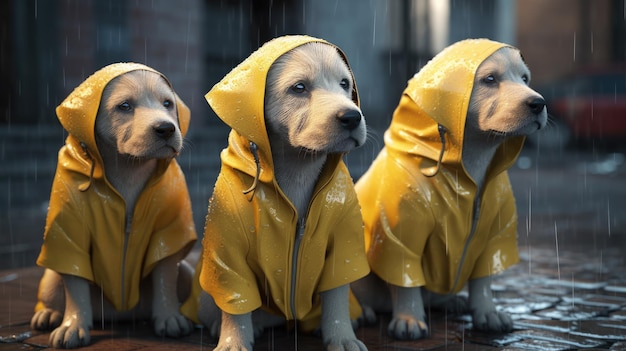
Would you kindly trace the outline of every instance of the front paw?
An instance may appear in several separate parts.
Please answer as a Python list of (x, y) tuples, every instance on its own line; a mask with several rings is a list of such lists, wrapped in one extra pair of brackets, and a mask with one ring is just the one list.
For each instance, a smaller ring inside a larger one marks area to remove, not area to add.
[(424, 338), (428, 335), (428, 328), (426, 324), (423, 320), (413, 317), (415, 316), (405, 315), (403, 316), (394, 316), (392, 320), (388, 326), (388, 333), (397, 339), (404, 340), (414, 340)]
[(497, 310), (492, 310), (485, 312), (478, 312), (474, 311), (472, 315), (472, 320), (474, 328), (481, 331), (498, 332), (511, 332), (513, 328), (513, 321), (509, 315), (505, 313), (496, 311)]
[(85, 346), (90, 343), (90, 337), (89, 326), (87, 323), (83, 323), (78, 319), (72, 319), (65, 322), (51, 333), (49, 340), (50, 345), (55, 348), (75, 348)]
[(180, 314), (176, 313), (166, 315), (153, 317), (153, 325), (156, 335), (177, 338), (190, 334), (193, 330), (193, 326), (192, 322)]
[(253, 344), (248, 342), (244, 342), (241, 338), (238, 338), (233, 336), (229, 336), (221, 335), (218, 344), (214, 350), (215, 351), (253, 351)]
[(216, 351), (252, 351), (253, 349), (251, 345), (246, 346), (242, 345), (234, 345), (230, 344), (228, 345), (217, 345), (217, 347), (213, 350)]
[(63, 318), (63, 314), (59, 311), (48, 308), (44, 308), (36, 312), (31, 319), (30, 325), (31, 329), (40, 330), (49, 330), (58, 327), (61, 323)]
[(327, 345), (327, 351), (367, 351), (367, 347), (358, 339), (354, 338), (355, 339), (331, 340)]

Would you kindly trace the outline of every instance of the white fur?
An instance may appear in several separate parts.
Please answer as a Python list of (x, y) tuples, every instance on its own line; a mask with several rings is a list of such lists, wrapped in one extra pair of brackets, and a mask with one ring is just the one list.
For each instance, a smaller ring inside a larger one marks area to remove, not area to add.
[[(276, 180), (285, 194), (296, 207), (300, 219), (306, 216), (312, 193), (325, 162), (328, 153), (343, 153), (363, 144), (366, 138), (366, 126), (360, 110), (352, 100), (353, 82), (349, 69), (335, 48), (327, 44), (309, 43), (292, 50), (281, 57), (273, 64), (268, 73), (265, 103), (265, 119), (271, 146)], [(355, 336), (348, 309), (348, 284), (321, 294), (322, 307), (321, 330), (323, 340), (329, 350), (366, 350), (365, 346)], [(251, 350), (255, 334), (259, 334), (264, 328), (286, 322), (283, 319), (256, 310), (254, 314), (232, 315), (222, 311), (221, 328), (217, 350)], [(204, 294), (201, 301), (204, 318), (208, 323), (207, 312), (214, 313), (218, 310), (209, 295)], [(211, 329), (214, 334), (218, 329), (213, 321)], [(347, 116), (350, 121), (342, 120), (342, 116)]]
[[(462, 161), (466, 170), (478, 186), (478, 195), (482, 192), (486, 171), (498, 147), (508, 136), (527, 135), (544, 127), (548, 118), (543, 97), (529, 87), (530, 73), (517, 50), (506, 47), (497, 51), (485, 60), (477, 70), (467, 115), (462, 156)], [(425, 305), (448, 309), (465, 310), (469, 306), (475, 328), (494, 332), (510, 331), (514, 323), (506, 313), (496, 311), (490, 286), (491, 276), (468, 281), (469, 302), (457, 297), (442, 296), (432, 293), (420, 287), (406, 288), (389, 284), (389, 296), (385, 291), (381, 280), (372, 275), (352, 284), (361, 302), (369, 307), (364, 307), (366, 322), (372, 322), (375, 318), (373, 310), (392, 312), (392, 319), (388, 327), (388, 333), (399, 339), (418, 339), (428, 336), (428, 329), (425, 319)]]
[[(122, 196), (126, 204), (127, 231), (130, 227), (136, 201), (155, 169), (158, 158), (168, 158), (177, 155), (182, 147), (182, 138), (177, 120), (175, 95), (165, 80), (156, 73), (140, 70), (127, 73), (112, 80), (104, 90), (95, 125), (96, 141), (104, 163), (105, 173), (109, 181)], [(36, 329), (48, 329), (58, 327), (50, 334), (50, 344), (54, 347), (72, 348), (88, 345), (90, 341), (90, 332), (94, 318), (109, 318), (114, 315), (117, 319), (152, 318), (155, 334), (176, 337), (188, 334), (192, 331), (192, 323), (180, 314), (177, 287), (179, 279), (179, 263), (183, 258), (181, 254), (175, 254), (157, 263), (151, 274), (152, 283), (142, 281), (142, 300), (133, 311), (117, 313), (107, 301), (100, 301), (100, 290), (81, 277), (65, 275), (46, 269), (39, 285), (39, 297), (46, 307), (31, 318), (31, 328)], [(181, 264), (181, 278), (188, 281), (180, 286), (190, 286), (191, 268)], [(150, 307), (145, 304), (150, 295), (152, 303)], [(190, 292), (180, 292), (183, 297)]]

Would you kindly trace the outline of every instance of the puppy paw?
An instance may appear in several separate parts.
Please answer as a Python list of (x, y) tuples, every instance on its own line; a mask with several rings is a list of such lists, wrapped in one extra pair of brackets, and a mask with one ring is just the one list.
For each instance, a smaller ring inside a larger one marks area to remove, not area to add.
[(473, 327), (478, 330), (482, 331), (497, 332), (508, 332), (512, 331), (513, 327), (513, 321), (509, 315), (505, 313), (494, 310), (486, 312), (478, 312), (474, 311), (472, 315)]
[(394, 317), (388, 326), (388, 333), (393, 337), (400, 340), (414, 340), (424, 338), (428, 335), (428, 328), (426, 324), (423, 320), (417, 319), (412, 316), (403, 316), (399, 317)]
[(52, 331), (49, 340), (50, 345), (55, 348), (76, 348), (88, 345), (90, 342), (90, 338), (89, 325), (82, 323), (77, 319), (73, 319), (64, 322), (61, 326)]
[(239, 344), (235, 342), (230, 342), (228, 343), (223, 345), (222, 343), (218, 344), (214, 350), (215, 351), (251, 351), (254, 349), (253, 348), (252, 344), (245, 344), (243, 343)]
[[(222, 321), (218, 320), (213, 322), (208, 326), (208, 329), (210, 337), (215, 338), (219, 338), (221, 330), (221, 322)], [(259, 337), (264, 333), (265, 329), (262, 325), (257, 324), (253, 324), (253, 332), (254, 338), (258, 338)], [(321, 333), (318, 328), (317, 330), (320, 334), (321, 336)]]
[(240, 337), (235, 333), (231, 334), (227, 333), (223, 333), (219, 335), (219, 339), (218, 344), (214, 350), (215, 351), (253, 351), (253, 341), (246, 341), (244, 337)]
[(46, 308), (36, 312), (31, 319), (30, 325), (31, 329), (40, 330), (49, 330), (58, 327), (61, 323), (63, 319), (63, 314), (59, 311), (48, 308)]
[(358, 339), (354, 338), (355, 339), (331, 340), (327, 345), (326, 350), (329, 351), (367, 351), (367, 347)]
[(192, 322), (180, 314), (176, 313), (165, 316), (157, 316), (153, 318), (153, 324), (154, 330), (156, 335), (177, 338), (190, 334), (193, 330), (193, 326)]

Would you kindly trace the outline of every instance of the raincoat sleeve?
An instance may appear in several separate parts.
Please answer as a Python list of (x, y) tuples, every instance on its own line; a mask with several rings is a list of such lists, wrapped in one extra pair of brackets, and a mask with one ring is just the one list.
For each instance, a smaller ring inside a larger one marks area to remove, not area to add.
[(240, 178), (233, 171), (229, 172), (222, 170), (217, 180), (214, 192), (209, 205), (203, 242), (203, 256), (200, 277), (200, 283), (203, 289), (213, 297), (216, 303), (221, 310), (231, 314), (241, 314), (250, 312), (260, 307), (262, 302), (254, 273), (247, 261), (250, 245), (246, 234), (253, 223), (247, 218), (254, 218), (251, 207), (246, 198), (241, 194), (241, 190), (246, 188)]
[(478, 258), (469, 279), (473, 279), (501, 273), (511, 266), (519, 262), (519, 255), (517, 247), (517, 214), (515, 201), (507, 172), (503, 172), (494, 182), (493, 186), (490, 188), (490, 192), (496, 192), (499, 196), (486, 196), (483, 198), (494, 199), (500, 198), (503, 199), (498, 212), (490, 228), (490, 236), (485, 248), (482, 253)]
[(404, 287), (424, 286), (426, 282), (422, 266), (422, 257), (428, 238), (434, 227), (435, 222), (427, 200), (428, 192), (419, 187), (415, 178), (402, 164), (389, 158), (382, 158), (359, 182), (358, 190), (364, 207), (364, 215), (368, 248), (367, 256), (372, 271), (382, 279), (391, 284)]
[(90, 250), (90, 230), (85, 219), (86, 214), (82, 211), (89, 205), (83, 201), (83, 197), (76, 185), (78, 180), (72, 179), (72, 174), (62, 169), (57, 169), (52, 188), (53, 195), (50, 200), (44, 235), (44, 242), (36, 264), (40, 266), (54, 270), (62, 274), (74, 275), (91, 281), (95, 280), (92, 268)]
[(195, 227), (192, 215), (191, 203), (184, 175), (180, 167), (176, 162), (172, 161), (160, 182), (158, 190), (161, 193), (165, 194), (165, 198), (160, 200), (159, 208), (161, 211), (155, 223), (155, 232), (151, 235), (144, 262), (143, 277), (148, 276), (157, 263), (165, 258), (182, 251), (183, 256), (186, 256), (191, 249), (197, 238)]

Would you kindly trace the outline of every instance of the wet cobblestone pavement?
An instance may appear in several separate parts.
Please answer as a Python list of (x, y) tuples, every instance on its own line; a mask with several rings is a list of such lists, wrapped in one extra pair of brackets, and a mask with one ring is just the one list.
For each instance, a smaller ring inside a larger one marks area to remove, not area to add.
[[(427, 339), (416, 341), (396, 341), (386, 335), (386, 325), (390, 316), (383, 315), (376, 325), (358, 328), (357, 335), (372, 350), (566, 350), (588, 349), (593, 350), (626, 350), (626, 266), (621, 247), (607, 248), (602, 257), (587, 257), (584, 252), (569, 251), (555, 256), (555, 249), (531, 246), (520, 248), (521, 263), (493, 280), (497, 307), (510, 313), (516, 322), (514, 332), (505, 334), (490, 334), (473, 331), (468, 315), (455, 316), (441, 311), (428, 311), (428, 319), (431, 334)], [(0, 318), (0, 350), (40, 350), (46, 348), (49, 333), (32, 332), (28, 325), (36, 295), (37, 282), (42, 271), (37, 267), (0, 272), (0, 309), (5, 311)], [(167, 349), (186, 350), (211, 349), (217, 344), (201, 328), (196, 329), (192, 335), (178, 340), (155, 337), (148, 322), (139, 321), (134, 323), (107, 323), (95, 326), (92, 335), (92, 345), (85, 350), (152, 350)], [(256, 342), (255, 350), (323, 350), (320, 338), (287, 331), (284, 327), (266, 331)]]

